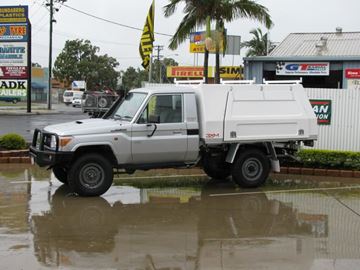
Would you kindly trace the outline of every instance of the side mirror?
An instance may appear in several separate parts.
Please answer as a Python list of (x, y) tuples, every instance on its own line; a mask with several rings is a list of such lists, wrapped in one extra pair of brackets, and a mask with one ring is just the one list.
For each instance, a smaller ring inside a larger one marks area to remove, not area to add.
[(160, 123), (160, 116), (158, 115), (150, 115), (148, 119), (148, 123)]

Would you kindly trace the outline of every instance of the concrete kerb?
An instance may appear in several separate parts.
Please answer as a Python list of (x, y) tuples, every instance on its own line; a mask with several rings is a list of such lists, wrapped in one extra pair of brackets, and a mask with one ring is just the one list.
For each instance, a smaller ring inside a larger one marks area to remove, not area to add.
[(18, 116), (37, 115), (50, 115), (59, 114), (63, 113), (61, 111), (49, 110), (32, 110), (32, 112), (31, 113), (27, 113), (26, 110), (6, 110), (0, 109), (0, 115), (7, 116)]

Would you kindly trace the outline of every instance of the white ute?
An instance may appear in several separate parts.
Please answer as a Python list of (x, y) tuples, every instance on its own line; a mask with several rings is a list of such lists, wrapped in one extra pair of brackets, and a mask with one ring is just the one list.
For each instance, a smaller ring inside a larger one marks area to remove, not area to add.
[(82, 196), (97, 196), (106, 192), (112, 184), (114, 169), (132, 173), (136, 170), (144, 170), (156, 168), (189, 167), (200, 164), (209, 176), (216, 179), (224, 179), (230, 177), (242, 187), (257, 187), (263, 184), (268, 177), (271, 170), (279, 171), (279, 156), (295, 153), (302, 143), (310, 147), (317, 138), (317, 121), (302, 85), (298, 84), (245, 84), (201, 85), (179, 85), (137, 89), (130, 91), (124, 99), (116, 102), (102, 119), (90, 119), (56, 125), (47, 126), (42, 130), (35, 130), (30, 152), (36, 163), (42, 166), (49, 166), (60, 181), (69, 185), (77, 193)]

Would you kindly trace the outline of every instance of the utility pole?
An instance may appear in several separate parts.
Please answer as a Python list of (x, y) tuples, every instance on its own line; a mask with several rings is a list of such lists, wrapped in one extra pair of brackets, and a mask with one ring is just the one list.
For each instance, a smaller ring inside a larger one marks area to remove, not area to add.
[(52, 42), (53, 28), (53, 24), (55, 21), (53, 17), (54, 13), (53, 0), (49, 0), (51, 1), (45, 5), (50, 7), (50, 22), (49, 41), (49, 54), (48, 79), (48, 86), (47, 105), (47, 109), (50, 110), (51, 110), (51, 97), (52, 81), (51, 83), (52, 77)]
[(155, 51), (157, 52), (157, 56), (156, 56), (158, 61), (159, 73), (159, 83), (163, 82), (162, 81), (162, 68), (160, 60), (162, 57), (161, 52), (164, 48), (164, 46), (159, 45), (155, 45), (157, 46), (154, 46)]
[[(59, 10), (59, 8), (55, 8), (54, 5), (54, 0), (49, 0), (49, 2), (45, 4), (47, 5), (45, 6), (49, 7), (50, 14), (49, 41), (49, 54), (48, 81), (48, 86), (47, 105), (47, 109), (51, 111), (51, 102), (52, 76), (52, 53), (53, 33), (53, 25), (56, 21), (54, 18), (54, 12), (60, 11)], [(67, 1), (68, 0), (55, 0), (55, 2), (59, 3), (63, 3)]]

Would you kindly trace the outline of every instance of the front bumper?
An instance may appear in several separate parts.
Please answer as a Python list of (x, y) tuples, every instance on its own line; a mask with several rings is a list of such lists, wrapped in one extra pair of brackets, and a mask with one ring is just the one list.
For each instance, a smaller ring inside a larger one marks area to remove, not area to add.
[[(35, 160), (33, 161), (41, 167), (49, 166), (52, 167), (60, 164), (64, 166), (70, 163), (73, 157), (74, 152), (69, 152), (59, 151), (59, 138), (57, 134), (49, 133), (36, 129), (34, 133), (33, 140), (29, 150), (31, 157)], [(49, 137), (51, 141), (51, 136), (55, 136), (56, 142), (56, 146), (53, 150), (53, 148), (48, 147)]]

